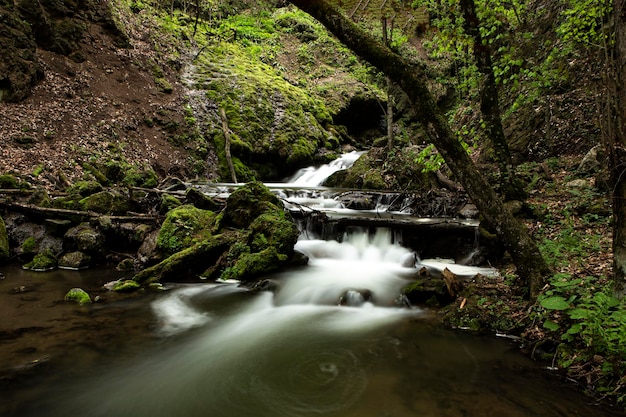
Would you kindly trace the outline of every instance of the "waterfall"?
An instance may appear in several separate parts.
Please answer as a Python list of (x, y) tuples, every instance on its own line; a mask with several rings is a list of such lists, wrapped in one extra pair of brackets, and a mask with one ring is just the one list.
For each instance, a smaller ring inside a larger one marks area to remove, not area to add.
[(286, 182), (292, 185), (303, 186), (317, 186), (322, 185), (327, 178), (334, 173), (352, 166), (356, 161), (364, 152), (362, 151), (353, 151), (342, 155), (328, 164), (326, 164), (316, 167), (309, 167), (301, 169), (293, 176), (289, 179)]

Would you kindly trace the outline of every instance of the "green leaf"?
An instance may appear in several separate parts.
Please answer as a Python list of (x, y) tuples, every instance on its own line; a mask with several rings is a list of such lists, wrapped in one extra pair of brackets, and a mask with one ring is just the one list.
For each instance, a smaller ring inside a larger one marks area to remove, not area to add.
[(569, 308), (569, 303), (563, 297), (559, 296), (549, 297), (541, 300), (540, 305), (545, 308), (551, 310), (564, 310)]
[(590, 311), (586, 309), (579, 308), (575, 308), (571, 310), (567, 312), (567, 313), (571, 319), (586, 319), (590, 317)]
[(577, 323), (573, 325), (567, 330), (567, 334), (574, 335), (580, 333), (580, 332), (582, 329), (582, 325), (581, 323)]
[(543, 324), (543, 327), (549, 330), (553, 331), (557, 331), (559, 328), (559, 324), (556, 323), (550, 320), (546, 320)]

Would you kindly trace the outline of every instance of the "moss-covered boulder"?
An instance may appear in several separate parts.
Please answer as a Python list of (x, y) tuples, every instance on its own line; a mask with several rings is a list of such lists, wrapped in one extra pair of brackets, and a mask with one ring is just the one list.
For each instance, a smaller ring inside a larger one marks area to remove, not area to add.
[(210, 237), (215, 226), (216, 220), (216, 215), (212, 211), (199, 209), (191, 205), (183, 205), (168, 212), (167, 216), (160, 229), (157, 239), (157, 247), (160, 252), (166, 256), (171, 255)]
[(23, 265), (23, 269), (32, 270), (32, 271), (41, 272), (48, 271), (57, 268), (57, 258), (51, 249), (44, 249), (35, 256), (32, 261), (27, 263), (28, 264)]
[(246, 228), (260, 215), (266, 212), (274, 212), (278, 210), (282, 211), (282, 205), (277, 197), (263, 184), (259, 182), (251, 182), (236, 190), (228, 197), (222, 220), (222, 226), (230, 226), (242, 229)]
[(13, 175), (9, 174), (2, 174), (0, 177), (0, 189), (29, 189), (30, 185), (26, 182), (19, 179)]
[(46, 190), (42, 188), (38, 188), (33, 192), (27, 200), (27, 203), (40, 207), (48, 208), (52, 206), (52, 201), (49, 195)]
[(7, 260), (10, 256), (10, 251), (7, 231), (6, 226), (2, 217), (0, 215), (0, 262)]
[(64, 298), (65, 301), (78, 303), (80, 305), (84, 305), (91, 304), (92, 300), (87, 292), (80, 288), (71, 288), (66, 294)]
[(424, 164), (416, 161), (424, 160), (425, 156), (421, 152), (430, 152), (423, 147), (411, 145), (395, 149), (389, 154), (385, 148), (373, 148), (358, 159), (353, 166), (344, 171), (340, 171), (330, 176), (325, 182), (326, 186), (364, 189), (377, 190), (426, 190), (431, 188), (435, 182), (432, 173), (428, 173), (428, 167)]
[(277, 270), (283, 262), (287, 260), (287, 255), (280, 254), (275, 247), (269, 247), (259, 252), (242, 254), (232, 266), (227, 268), (221, 275), (221, 279), (233, 279), (243, 281), (250, 281), (264, 274)]
[(80, 206), (83, 210), (112, 215), (122, 215), (132, 209), (133, 205), (130, 197), (127, 193), (117, 189), (112, 189), (110, 190), (105, 190), (91, 195), (79, 201)]
[(271, 247), (276, 249), (280, 254), (291, 254), (294, 246), (298, 238), (299, 232), (288, 212), (281, 209), (276, 209), (259, 215), (250, 225), (250, 233), (249, 246), (252, 252), (259, 252)]

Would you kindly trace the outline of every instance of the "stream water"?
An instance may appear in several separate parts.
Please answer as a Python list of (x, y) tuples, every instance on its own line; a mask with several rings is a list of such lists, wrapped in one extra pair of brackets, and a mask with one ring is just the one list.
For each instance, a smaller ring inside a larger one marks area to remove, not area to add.
[[(7, 279), (0, 281), (0, 292), (12, 302), (3, 312), (12, 320), (24, 320), (23, 334), (6, 334), (0, 341), (1, 362), (19, 354), (51, 362), (37, 374), (4, 381), (0, 412), (1, 416), (188, 417), (302, 417), (311, 416), (344, 417), (428, 417), (609, 416), (611, 411), (592, 405), (590, 400), (517, 352), (519, 347), (509, 340), (483, 337), (446, 330), (437, 325), (436, 311), (406, 306), (399, 294), (415, 272), (412, 252), (400, 245), (389, 230), (366, 231), (355, 229), (346, 233), (340, 241), (324, 240), (304, 232), (296, 248), (310, 257), (309, 265), (269, 276), (271, 291), (250, 291), (230, 282), (176, 285), (161, 293), (101, 303), (86, 308), (55, 302), (68, 286), (98, 287), (115, 276), (113, 271), (56, 271), (56, 275), (36, 274), (9, 268), (2, 270)], [(45, 340), (21, 340), (39, 332), (46, 335)], [(22, 317), (36, 310), (45, 317)]]

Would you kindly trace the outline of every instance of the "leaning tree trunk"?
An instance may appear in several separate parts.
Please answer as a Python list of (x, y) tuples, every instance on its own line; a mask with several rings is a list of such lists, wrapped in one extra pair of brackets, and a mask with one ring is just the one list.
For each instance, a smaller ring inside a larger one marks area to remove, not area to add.
[(613, 69), (609, 81), (609, 94), (612, 102), (610, 111), (613, 124), (610, 135), (607, 141), (607, 153), (610, 159), (610, 165), (613, 196), (612, 202), (613, 210), (613, 245), (614, 259), (613, 263), (614, 287), (616, 294), (621, 297), (626, 294), (626, 133), (624, 129), (626, 121), (626, 0), (614, 0), (614, 16), (615, 37), (614, 62), (607, 62)]
[(501, 200), (478, 170), (458, 139), (453, 133), (444, 116), (438, 109), (433, 98), (426, 85), (426, 78), (422, 69), (412, 64), (383, 45), (364, 30), (348, 19), (337, 9), (324, 0), (291, 0), (292, 3), (318, 20), (342, 42), (353, 51), (385, 74), (401, 87), (408, 97), (429, 134), (433, 143), (481, 213), (502, 239), (516, 266), (518, 274), (526, 283), (530, 289), (530, 295), (534, 298), (539, 292), (550, 270), (524, 225), (517, 220), (504, 206)]
[(491, 141), (500, 172), (500, 182), (503, 194), (508, 198), (519, 199), (524, 195), (522, 188), (516, 180), (513, 163), (502, 125), (499, 103), (498, 91), (492, 64), (491, 54), (488, 46), (484, 44), (480, 31), (479, 20), (476, 13), (475, 0), (460, 0), (460, 5), (463, 15), (465, 32), (474, 39), (473, 51), (478, 69), (482, 76), (482, 81), (480, 89), (481, 111), (486, 127), (488, 137)]

